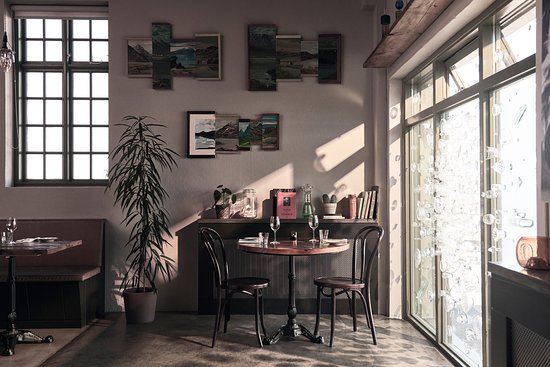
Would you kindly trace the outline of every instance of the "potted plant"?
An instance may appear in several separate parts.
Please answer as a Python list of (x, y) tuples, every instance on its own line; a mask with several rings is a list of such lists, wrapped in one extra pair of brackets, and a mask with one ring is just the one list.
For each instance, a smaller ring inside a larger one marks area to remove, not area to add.
[(142, 323), (154, 321), (157, 292), (155, 280), (159, 274), (166, 280), (171, 281), (171, 273), (175, 270), (174, 261), (164, 254), (164, 245), (170, 245), (165, 238), (170, 236), (168, 214), (164, 206), (164, 202), (168, 195), (161, 183), (160, 173), (167, 169), (171, 171), (176, 164), (175, 158), (178, 154), (167, 147), (165, 141), (153, 129), (166, 127), (161, 124), (155, 123), (153, 118), (146, 116), (125, 116), (121, 123), (115, 124), (125, 128), (117, 144), (111, 152), (111, 158), (114, 163), (109, 171), (108, 185), (106, 189), (113, 188), (115, 200), (114, 205), (120, 204), (124, 217), (122, 223), (131, 229), (129, 238), (125, 245), (130, 250), (126, 259), (128, 267), (120, 286), (123, 292), (127, 323)]
[(212, 207), (215, 208), (217, 218), (229, 218), (230, 214), (231, 204), (234, 204), (236, 201), (236, 195), (232, 193), (232, 191), (228, 188), (223, 185), (218, 185), (213, 193), (214, 203)]
[(324, 210), (324, 213), (328, 215), (332, 215), (336, 213), (337, 203), (337, 196), (334, 194), (329, 197), (329, 195), (327, 194), (323, 194), (322, 197), (323, 206)]

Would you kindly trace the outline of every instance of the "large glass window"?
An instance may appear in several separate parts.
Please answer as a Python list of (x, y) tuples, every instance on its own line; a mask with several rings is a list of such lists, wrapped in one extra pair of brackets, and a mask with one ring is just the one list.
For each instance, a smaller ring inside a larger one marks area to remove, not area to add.
[(92, 183), (103, 184), (107, 178), (108, 160), (108, 21), (101, 19), (33, 19), (16, 19), (18, 67), (16, 78), (17, 82), (17, 129), (19, 150), (16, 159), (16, 184), (67, 184)]
[[(407, 235), (408, 317), (462, 364), (473, 366), (483, 366), (489, 363), (485, 352), (488, 300), (485, 292), (487, 260), (514, 260), (516, 242), (522, 236), (536, 235), (536, 190), (535, 42), (535, 1), (510, 1), (494, 13), (480, 17), (477, 30), (469, 29), (453, 38), (454, 42), (438, 51), (433, 60), (421, 66), (404, 81), (404, 96), (406, 132), (407, 204)], [(435, 82), (431, 82), (433, 69)]]

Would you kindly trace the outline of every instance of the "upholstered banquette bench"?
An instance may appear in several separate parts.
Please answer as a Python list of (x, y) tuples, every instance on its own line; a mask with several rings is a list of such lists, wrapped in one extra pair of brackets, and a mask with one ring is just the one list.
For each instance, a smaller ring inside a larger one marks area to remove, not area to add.
[[(15, 239), (38, 237), (57, 237), (61, 240), (82, 240), (82, 245), (67, 249), (58, 253), (42, 256), (16, 256), (16, 304), (18, 328), (83, 327), (95, 318), (103, 316), (105, 300), (104, 233), (105, 219), (66, 219), (26, 220), (22, 219), (17, 221), (17, 229), (14, 234)], [(7, 320), (7, 277), (8, 271), (7, 258), (0, 258), (0, 327), (5, 328)]]

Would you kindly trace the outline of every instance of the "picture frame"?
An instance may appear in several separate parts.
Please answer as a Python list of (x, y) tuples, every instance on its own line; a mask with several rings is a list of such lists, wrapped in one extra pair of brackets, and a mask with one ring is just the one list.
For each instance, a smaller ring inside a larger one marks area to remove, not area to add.
[(277, 26), (273, 25), (248, 25), (248, 91), (277, 91), (276, 73), (277, 65), (276, 42)]
[(170, 42), (170, 72), (173, 77), (177, 77), (194, 76), (197, 63), (196, 56), (196, 50), (195, 39), (172, 39)]
[(187, 158), (214, 158), (216, 155), (216, 141), (215, 137), (216, 129), (215, 124), (216, 116), (214, 111), (187, 111), (188, 135), (188, 141)]
[(301, 71), (302, 69), (301, 62), (301, 45), (302, 35), (276, 35), (276, 54), (277, 58), (276, 81), (302, 81)]
[(153, 77), (153, 61), (152, 38), (127, 38), (127, 77)]
[(230, 114), (216, 114), (216, 153), (224, 154), (225, 153), (235, 153), (239, 152), (239, 132), (238, 128), (240, 115)]
[(261, 150), (279, 150), (279, 132), (280, 128), (279, 121), (279, 114), (273, 113), (269, 113), (267, 114), (262, 114), (261, 120), (262, 122), (262, 133)]
[(197, 65), (195, 71), (195, 79), (200, 80), (222, 80), (222, 53), (221, 34), (217, 33), (203, 33), (201, 34), (195, 34), (196, 61)]
[(301, 40), (301, 75), (304, 77), (311, 76), (316, 77), (318, 74), (318, 40)]
[(341, 83), (341, 34), (320, 34), (318, 41), (318, 83), (332, 83), (336, 84)]

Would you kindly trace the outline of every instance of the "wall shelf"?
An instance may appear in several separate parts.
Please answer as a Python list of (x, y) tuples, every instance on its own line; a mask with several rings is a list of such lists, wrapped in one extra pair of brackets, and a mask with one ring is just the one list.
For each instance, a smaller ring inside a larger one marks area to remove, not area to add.
[(388, 35), (382, 38), (382, 39), (364, 63), (363, 68), (385, 68), (391, 66), (404, 52), (437, 18), (454, 0), (410, 0), (403, 12), (401, 18), (393, 24)]

